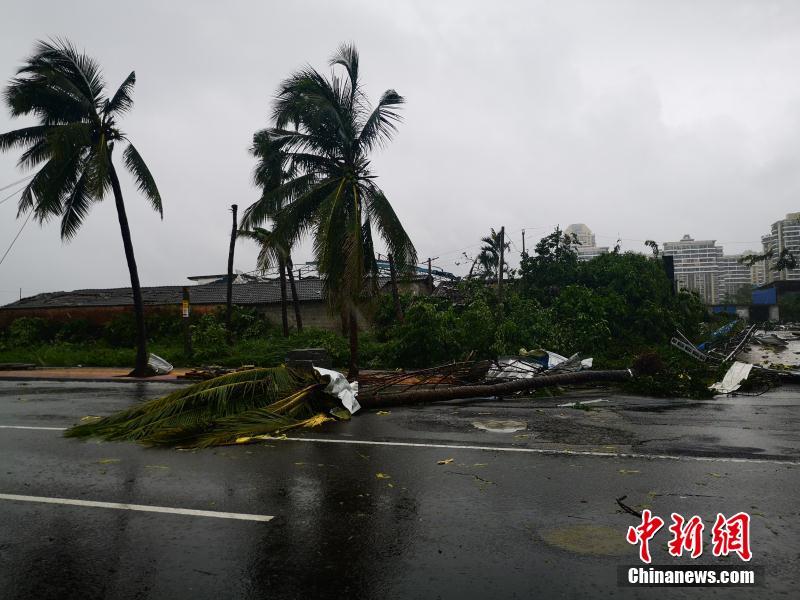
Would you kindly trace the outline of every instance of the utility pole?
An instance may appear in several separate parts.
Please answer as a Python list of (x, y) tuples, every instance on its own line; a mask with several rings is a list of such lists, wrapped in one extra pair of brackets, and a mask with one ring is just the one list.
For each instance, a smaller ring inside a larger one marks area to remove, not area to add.
[(228, 343), (232, 343), (233, 339), (231, 321), (232, 321), (233, 283), (233, 274), (234, 254), (237, 230), (237, 215), (238, 205), (231, 205), (232, 219), (232, 226), (227, 269), (227, 286), (226, 309), (226, 324)]
[(433, 288), (432, 263), (432, 260), (436, 260), (440, 257), (429, 257), (427, 260), (427, 276), (429, 285)]
[(184, 352), (186, 359), (190, 358), (192, 354), (190, 322), (190, 294), (187, 286), (182, 288), (182, 300), (181, 315), (183, 324), (184, 344)]
[(392, 253), (388, 253), (388, 258), (390, 273), (391, 288), (395, 310), (396, 318), (401, 322), (403, 321), (404, 317), (399, 297), (394, 259)]
[(500, 244), (499, 255), (498, 282), (498, 298), (502, 311), (503, 293), (503, 278), (504, 256), (504, 226), (500, 228), (499, 239)]
[(522, 254), (526, 254), (525, 239), (525, 229), (522, 229)]

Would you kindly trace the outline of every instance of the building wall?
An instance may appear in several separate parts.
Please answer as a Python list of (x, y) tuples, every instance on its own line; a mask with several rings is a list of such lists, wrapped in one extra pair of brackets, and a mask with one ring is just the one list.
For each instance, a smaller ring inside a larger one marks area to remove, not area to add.
[(609, 247), (598, 247), (594, 246), (590, 247), (581, 246), (577, 246), (576, 248), (578, 260), (583, 261), (588, 261), (601, 255), (609, 253)]
[(768, 282), (768, 276), (767, 267), (764, 261), (755, 263), (750, 267), (751, 275), (751, 281), (752, 285), (759, 286), (764, 284)]
[(727, 302), (732, 300), (740, 289), (745, 288), (750, 289), (753, 283), (752, 270), (750, 266), (739, 262), (743, 255), (723, 255), (717, 260), (719, 280), (716, 303), (722, 303)]
[[(102, 325), (122, 314), (133, 312), (133, 306), (119, 306), (103, 307), (89, 306), (82, 307), (33, 308), (15, 309), (6, 308), (0, 309), (0, 327), (6, 327), (15, 319), (25, 317), (36, 317), (58, 322), (64, 322), (76, 319), (82, 319), (96, 325)], [(303, 326), (337, 331), (341, 331), (341, 321), (339, 315), (330, 315), (327, 304), (323, 301), (307, 301), (301, 303), (301, 314)], [(281, 304), (252, 305), (272, 323), (279, 327), (281, 321)], [(174, 314), (176, 319), (180, 317), (180, 305), (150, 305), (145, 307), (146, 314)], [(193, 304), (191, 309), (193, 315), (202, 315), (225, 309), (225, 304), (203, 305)], [(295, 322), (293, 305), (289, 303), (288, 312), (290, 327), (295, 327)], [(362, 327), (369, 325), (365, 318)]]

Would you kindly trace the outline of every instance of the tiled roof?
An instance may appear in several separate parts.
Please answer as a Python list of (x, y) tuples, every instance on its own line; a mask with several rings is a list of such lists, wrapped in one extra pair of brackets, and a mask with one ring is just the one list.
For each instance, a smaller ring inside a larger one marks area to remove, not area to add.
[[(112, 288), (110, 289), (87, 289), (44, 293), (22, 299), (2, 307), (9, 309), (77, 307), (92, 306), (124, 306), (133, 304), (131, 288)], [(260, 282), (250, 282), (233, 285), (233, 303), (240, 305), (268, 304), (280, 302), (280, 282), (275, 280)], [(203, 285), (187, 285), (192, 304), (222, 304), (226, 302), (227, 286), (223, 283), (212, 283)], [(181, 303), (183, 286), (142, 287), (143, 300), (146, 305), (177, 305)], [(313, 301), (323, 299), (323, 281), (316, 278), (295, 280), (299, 301)], [(382, 288), (388, 282), (388, 278), (380, 278), (379, 283)], [(291, 290), (287, 281), (287, 295), (291, 301)]]
[[(96, 306), (124, 306), (133, 304), (131, 288), (113, 288), (111, 289), (87, 289), (44, 293), (25, 298), (5, 306), (2, 308), (46, 308)], [(233, 303), (243, 305), (264, 304), (280, 302), (280, 281), (268, 281), (238, 284), (233, 286)], [(214, 283), (205, 285), (191, 285), (187, 286), (192, 304), (225, 304), (227, 295), (227, 285)], [(146, 305), (177, 305), (181, 303), (183, 286), (142, 287), (143, 300)], [(318, 279), (306, 279), (295, 281), (300, 301), (322, 300), (322, 282)], [(291, 299), (291, 292), (287, 281), (287, 293)]]

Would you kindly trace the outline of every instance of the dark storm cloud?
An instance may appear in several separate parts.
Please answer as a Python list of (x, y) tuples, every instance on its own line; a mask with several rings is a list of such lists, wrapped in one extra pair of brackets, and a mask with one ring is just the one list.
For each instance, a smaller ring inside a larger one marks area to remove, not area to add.
[[(5, 34), (0, 41), (0, 76), (11, 77), (38, 37), (67, 36), (101, 62), (109, 85), (118, 85), (131, 69), (137, 70), (136, 104), (123, 126), (153, 169), (166, 204), (162, 223), (128, 184), (125, 189), (143, 284), (178, 284), (188, 275), (225, 270), (230, 203), (246, 206), (256, 198), (247, 149), (253, 132), (267, 124), (269, 101), (280, 79), (307, 62), (320, 68), (341, 41), (355, 41), (362, 54), (362, 72), (371, 98), (392, 86), (409, 99), (397, 139), (374, 157), (374, 167), (423, 257), (439, 255), (442, 266), (453, 269), (461, 248), (474, 247), (491, 226), (505, 225), (519, 247), (519, 230), (527, 226), (529, 242), (557, 223), (587, 222), (604, 246), (621, 236), (626, 248), (641, 249), (640, 239), (673, 240), (686, 233), (722, 241), (731, 252), (754, 247), (769, 223), (796, 209), (800, 184), (800, 8), (794, 2), (382, 2), (70, 3), (45, 1), (34, 5), (21, 2), (4, 7)], [(14, 299), (15, 293), (127, 284), (127, 274), (112, 202), (97, 205), (75, 241), (62, 247), (56, 225), (28, 226), (0, 271), (0, 303)], [(0, 252), (19, 229), (12, 201), (0, 206)], [(0, 155), (0, 186), (20, 178), (14, 154)], [(241, 243), (236, 268), (252, 270), (256, 251)], [(0, 131), (19, 127), (1, 111)], [(312, 258), (304, 246), (295, 262)]]

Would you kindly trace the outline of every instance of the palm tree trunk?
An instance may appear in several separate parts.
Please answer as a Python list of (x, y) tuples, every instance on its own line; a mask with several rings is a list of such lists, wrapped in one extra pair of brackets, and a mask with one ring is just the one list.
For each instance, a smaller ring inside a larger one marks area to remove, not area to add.
[(287, 309), (286, 271), (286, 265), (284, 259), (280, 257), (279, 262), (279, 274), (280, 282), (281, 304), (282, 321), (283, 337), (289, 337), (289, 331)]
[(473, 275), (473, 272), (478, 261), (479, 256), (476, 256), (471, 265), (468, 275), (467, 274), (467, 279), (471, 279)]
[(349, 346), (350, 352), (348, 378), (351, 382), (357, 380), (359, 375), (358, 358), (359, 347), (358, 334), (358, 324), (355, 310), (351, 308), (349, 315)]
[(130, 276), (134, 307), (136, 334), (136, 344), (137, 348), (135, 366), (131, 375), (144, 378), (148, 373), (147, 365), (148, 361), (147, 342), (143, 301), (139, 279), (138, 270), (135, 259), (130, 230), (120, 185), (116, 172), (109, 156), (109, 171), (124, 248), (128, 268)]
[(232, 217), (232, 228), (230, 240), (227, 270), (226, 307), (226, 321), (227, 341), (229, 345), (233, 343), (232, 318), (233, 300), (233, 276), (234, 256), (237, 232), (237, 213), (238, 205), (231, 205)]
[(303, 328), (299, 300), (293, 273), (293, 265), (290, 254), (287, 254), (286, 263), (290, 286), (295, 315), (296, 327), (298, 332), (301, 332)]

